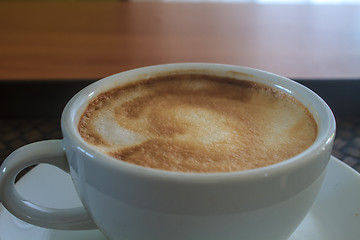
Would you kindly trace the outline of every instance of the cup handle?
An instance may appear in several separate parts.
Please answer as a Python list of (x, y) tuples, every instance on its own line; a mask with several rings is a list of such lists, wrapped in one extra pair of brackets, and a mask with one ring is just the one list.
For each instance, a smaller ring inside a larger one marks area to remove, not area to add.
[(24, 199), (21, 195), (15, 188), (15, 179), (19, 172), (27, 167), (38, 164), (45, 163), (53, 165), (68, 173), (69, 173), (69, 167), (62, 144), (62, 140), (48, 140), (30, 144), (20, 148), (8, 156), (1, 166), (0, 179), (0, 198), (5, 208), (16, 217), (31, 224), (42, 227), (63, 230), (76, 230), (95, 229), (97, 228), (92, 219), (87, 212), (84, 207), (80, 207), (64, 209), (56, 209), (40, 206)]

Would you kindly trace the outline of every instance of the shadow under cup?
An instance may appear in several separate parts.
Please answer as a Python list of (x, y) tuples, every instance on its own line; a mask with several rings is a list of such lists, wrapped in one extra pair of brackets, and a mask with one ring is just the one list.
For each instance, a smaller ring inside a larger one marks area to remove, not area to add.
[[(312, 205), (321, 186), (325, 170), (330, 157), (335, 131), (335, 122), (333, 114), (325, 102), (312, 91), (297, 83), (283, 77), (258, 70), (236, 66), (216, 64), (184, 63), (153, 66), (129, 71), (114, 75), (98, 81), (79, 92), (67, 105), (62, 116), (63, 145), (66, 153), (72, 178), (80, 199), (98, 227), (110, 239), (198, 239), (287, 239), (300, 223)], [(94, 99), (98, 94), (114, 87), (148, 77), (176, 73), (204, 73), (230, 77), (262, 83), (278, 89), (298, 99), (313, 115), (318, 127), (318, 136), (314, 143), (305, 151), (290, 159), (266, 167), (237, 172), (215, 173), (186, 173), (165, 171), (138, 166), (114, 159), (98, 151), (83, 140), (77, 130), (78, 121), (90, 100)]]

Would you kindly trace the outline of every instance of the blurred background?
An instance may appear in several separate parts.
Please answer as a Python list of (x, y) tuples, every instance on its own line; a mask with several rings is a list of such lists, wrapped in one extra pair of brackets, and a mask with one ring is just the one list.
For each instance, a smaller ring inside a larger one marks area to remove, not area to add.
[(106, 1), (66, 0), (22, 1), (0, 0), (0, 163), (14, 150), (28, 143), (46, 139), (61, 138), (60, 122), (61, 112), (67, 101), (80, 89), (97, 80), (112, 74), (137, 67), (174, 62), (214, 62), (254, 67), (286, 76), (311, 88), (327, 101), (335, 114), (338, 128), (333, 154), (356, 170), (360, 170), (360, 0), (150, 0)]

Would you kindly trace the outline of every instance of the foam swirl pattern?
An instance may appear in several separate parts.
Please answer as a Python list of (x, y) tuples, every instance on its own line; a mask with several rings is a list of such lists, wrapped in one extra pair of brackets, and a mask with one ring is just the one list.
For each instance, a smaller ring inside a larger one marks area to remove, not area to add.
[(196, 74), (179, 74), (142, 80), (112, 89), (96, 97), (88, 106), (81, 118), (78, 127), (81, 136), (89, 143), (95, 146), (98, 150), (118, 159), (142, 166), (172, 171), (191, 172), (219, 172), (236, 171), (261, 167), (276, 163), (302, 152), (314, 142), (317, 134), (317, 127), (315, 121), (306, 108), (293, 98), (278, 90), (260, 84), (228, 78)]

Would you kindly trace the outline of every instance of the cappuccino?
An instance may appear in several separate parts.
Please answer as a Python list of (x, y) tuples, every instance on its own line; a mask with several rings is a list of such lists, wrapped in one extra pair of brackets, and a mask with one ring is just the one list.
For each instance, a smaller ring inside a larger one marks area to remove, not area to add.
[(171, 171), (190, 172), (221, 172), (238, 171), (262, 167), (277, 163), (297, 155), (309, 147), (315, 140), (317, 136), (317, 125), (309, 110), (293, 97), (280, 90), (258, 83), (227, 77), (203, 74), (190, 74), (180, 73), (140, 80), (111, 89), (95, 97), (88, 105), (81, 117), (78, 126), (78, 130), (82, 138), (101, 152), (123, 161), (147, 167)]

